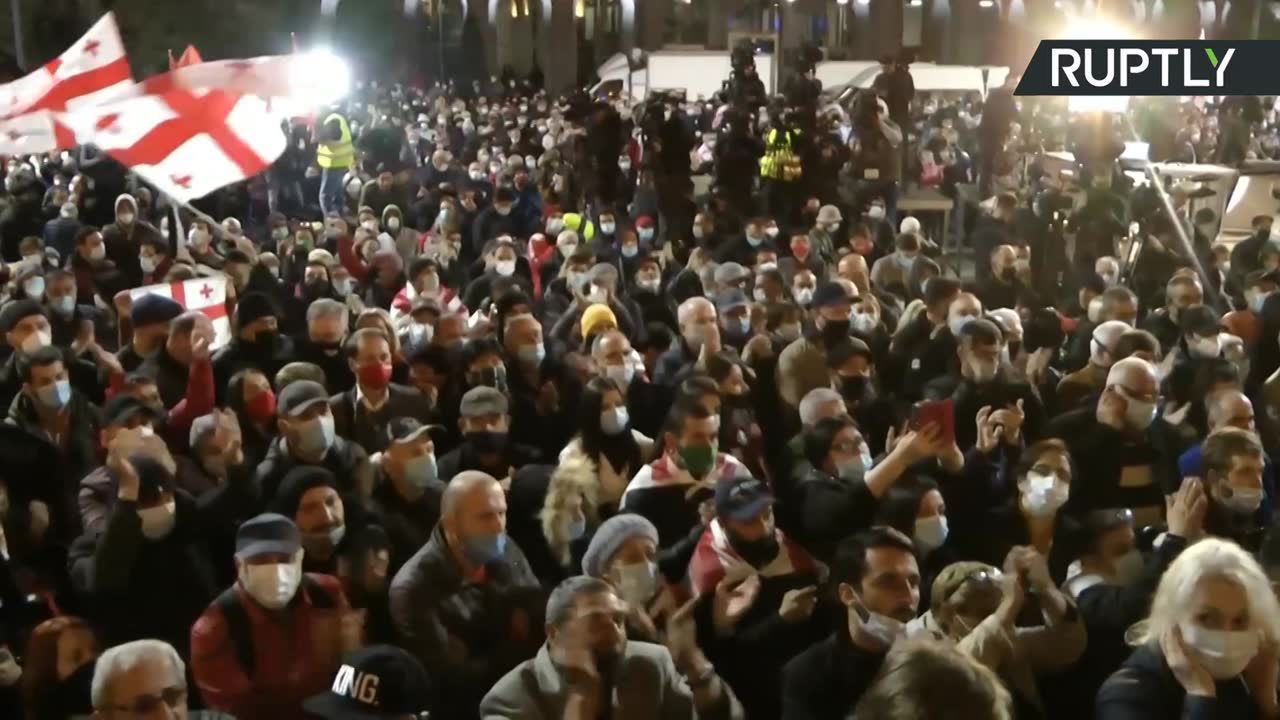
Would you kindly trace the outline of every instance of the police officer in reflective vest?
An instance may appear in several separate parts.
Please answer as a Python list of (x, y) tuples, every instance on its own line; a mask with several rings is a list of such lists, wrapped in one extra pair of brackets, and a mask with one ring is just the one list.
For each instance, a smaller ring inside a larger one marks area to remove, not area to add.
[(766, 213), (774, 217), (791, 219), (791, 214), (796, 206), (796, 195), (802, 175), (799, 144), (801, 131), (794, 128), (793, 118), (789, 117), (785, 123), (780, 123), (775, 115), (773, 122), (774, 126), (765, 136), (765, 152), (759, 164)]
[(344, 209), (344, 195), (343, 178), (355, 163), (355, 149), (349, 123), (345, 116), (334, 109), (325, 119), (317, 131), (318, 148), (317, 153), (317, 163), (321, 169), (320, 204), (323, 214), (342, 213)]

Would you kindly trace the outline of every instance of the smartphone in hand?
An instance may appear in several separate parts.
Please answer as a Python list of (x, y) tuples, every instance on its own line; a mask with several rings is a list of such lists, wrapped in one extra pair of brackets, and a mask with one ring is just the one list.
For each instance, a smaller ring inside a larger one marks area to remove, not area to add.
[(948, 444), (954, 442), (955, 432), (954, 401), (949, 398), (944, 400), (932, 401), (923, 401), (916, 404), (913, 409), (909, 426), (911, 431), (918, 431), (931, 424), (936, 424), (943, 434), (943, 440)]

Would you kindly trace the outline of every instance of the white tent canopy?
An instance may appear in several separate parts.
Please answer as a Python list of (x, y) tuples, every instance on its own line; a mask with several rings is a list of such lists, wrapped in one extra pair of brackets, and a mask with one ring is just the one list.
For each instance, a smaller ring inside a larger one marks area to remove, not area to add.
[[(910, 72), (916, 91), (939, 92), (979, 92), (985, 96), (989, 88), (998, 86), (1003, 83), (1010, 71), (1007, 67), (987, 66), (938, 65), (931, 63), (912, 63)], [(859, 88), (869, 88), (880, 71), (880, 63), (872, 61), (828, 61), (817, 64), (815, 75), (826, 90), (847, 86)]]

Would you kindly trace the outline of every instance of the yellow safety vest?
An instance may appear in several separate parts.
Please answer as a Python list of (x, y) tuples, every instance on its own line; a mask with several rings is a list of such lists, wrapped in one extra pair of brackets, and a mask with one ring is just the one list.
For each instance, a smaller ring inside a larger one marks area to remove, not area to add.
[(327, 169), (334, 168), (343, 169), (351, 167), (354, 163), (355, 151), (349, 125), (345, 117), (337, 113), (331, 113), (322, 124), (322, 128), (331, 120), (336, 118), (340, 124), (341, 138), (334, 143), (320, 142), (317, 152), (317, 160), (319, 167)]
[[(791, 181), (800, 179), (802, 171), (799, 158), (793, 150), (791, 134), (784, 134), (780, 139), (778, 129), (772, 129), (767, 136), (766, 151), (760, 162), (760, 177)], [(798, 136), (800, 131), (791, 131)]]

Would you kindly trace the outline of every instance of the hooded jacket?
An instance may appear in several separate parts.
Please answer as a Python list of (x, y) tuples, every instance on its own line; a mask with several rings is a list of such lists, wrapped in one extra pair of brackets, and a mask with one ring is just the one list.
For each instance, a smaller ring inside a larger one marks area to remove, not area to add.
[(123, 204), (129, 206), (135, 216), (132, 225), (125, 227), (117, 221), (102, 227), (102, 234), (108, 258), (113, 262), (128, 281), (131, 288), (143, 285), (143, 272), (139, 264), (140, 250), (143, 240), (149, 237), (163, 239), (158, 230), (144, 220), (139, 212), (137, 200), (127, 192), (117, 197), (113, 207), (118, 210)]

